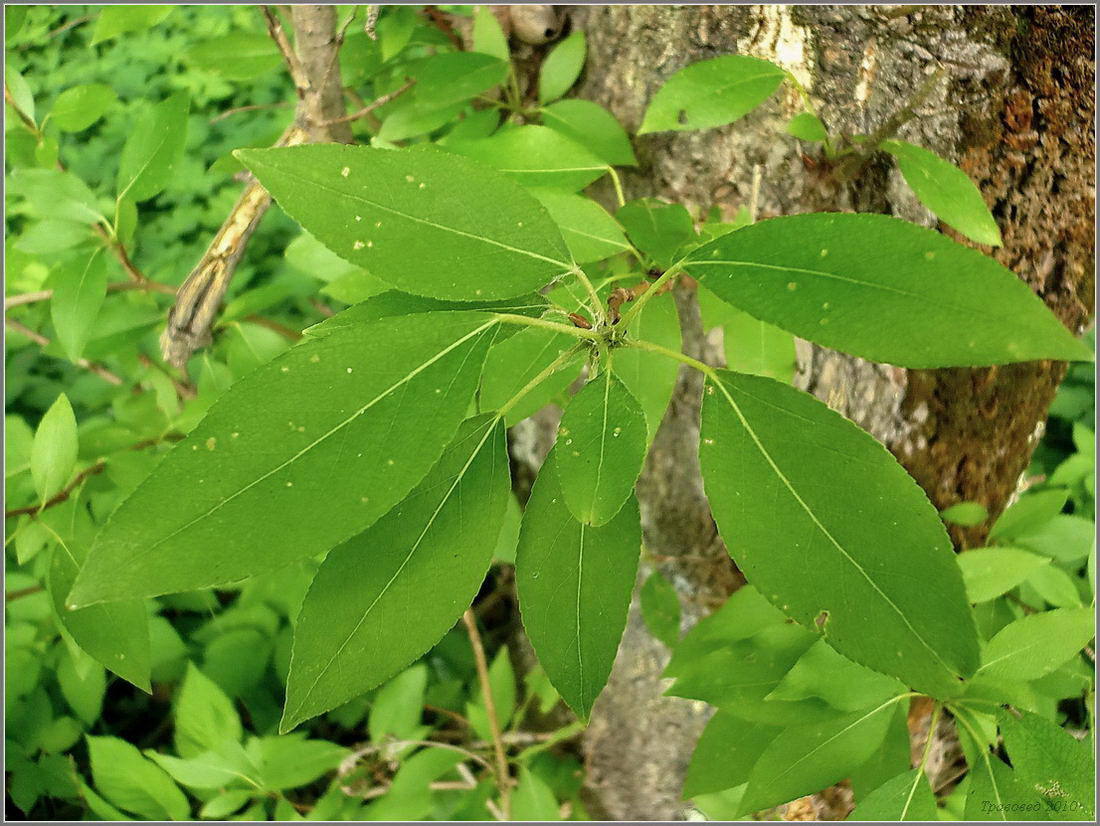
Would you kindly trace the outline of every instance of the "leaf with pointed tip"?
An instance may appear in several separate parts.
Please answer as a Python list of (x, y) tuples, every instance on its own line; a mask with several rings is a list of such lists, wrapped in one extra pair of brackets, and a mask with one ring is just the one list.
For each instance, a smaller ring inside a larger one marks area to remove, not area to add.
[(468, 300), (509, 298), (536, 290), (573, 267), (563, 239), (544, 208), (516, 182), (489, 167), (428, 147), (405, 150), (389, 150), (331, 144), (268, 149), (242, 149), (236, 153), (291, 217), (339, 256), (405, 291), (434, 298)]
[(586, 39), (583, 31), (576, 30), (552, 48), (540, 66), (538, 85), (538, 98), (540, 105), (561, 97), (573, 86), (583, 69), (587, 51)]
[(509, 494), (508, 460), (503, 422), (489, 413), (466, 420), (434, 468), (406, 499), (367, 530), (331, 551), (318, 571), (298, 617), (287, 689), (287, 703), (281, 727), (284, 731), (373, 688), (429, 649), (450, 629), (475, 596), (489, 565)]
[(1091, 350), (1071, 334), (1025, 283), (993, 259), (930, 230), (885, 215), (824, 213), (771, 218), (722, 236), (690, 252), (683, 262), (686, 270), (721, 299), (759, 319), (814, 342), (872, 360), (913, 368), (1001, 364), (1037, 359), (1092, 360)]
[(607, 173), (610, 166), (585, 146), (559, 132), (544, 126), (528, 125), (511, 128), (484, 139), (448, 143), (448, 149), (490, 165), (514, 178), (525, 186), (557, 188), (578, 191)]
[(44, 503), (61, 490), (72, 475), (78, 455), (78, 438), (76, 420), (70, 403), (65, 393), (61, 392), (39, 422), (31, 448), (30, 469), (36, 491), (40, 502)]
[(130, 132), (121, 153), (117, 178), (117, 191), (120, 200), (125, 197), (135, 202), (147, 200), (162, 191), (169, 183), (182, 156), (187, 134), (187, 121), (190, 105), (188, 93), (180, 91), (152, 106), (143, 112)]
[(51, 318), (59, 341), (67, 357), (74, 362), (81, 357), (84, 346), (93, 330), (106, 293), (108, 281), (106, 259), (101, 250), (96, 250), (88, 260), (80, 258), (62, 267), (53, 281), (53, 293), (50, 303)]
[[(702, 414), (701, 465), (705, 489), (720, 531), (735, 561), (754, 585), (777, 606), (807, 628), (819, 623), (831, 645), (849, 658), (935, 696), (952, 696), (978, 665), (978, 637), (951, 544), (939, 516), (915, 482), (879, 442), (810, 395), (769, 379), (718, 370), (707, 383)], [(908, 574), (915, 565), (922, 573), (918, 582)]]
[(592, 199), (568, 191), (539, 188), (531, 188), (531, 192), (548, 210), (560, 228), (571, 253), (576, 261), (583, 264), (598, 261), (632, 249), (621, 228), (614, 218)]
[(578, 716), (587, 718), (609, 675), (625, 625), (639, 558), (641, 535), (637, 503), (632, 497), (611, 522), (596, 529), (576, 521), (565, 506), (556, 468), (555, 447), (541, 469), (523, 517), (517, 554), (516, 579), (524, 627), (552, 684)]
[(158, 466), (151, 476), (121, 505), (101, 531), (68, 601), (77, 605), (181, 591), (233, 582), (327, 550), (370, 525), (408, 493), (438, 458), (462, 421), (498, 323), (488, 314), (438, 312), (382, 319), (303, 341), (236, 383), (216, 402), (204, 420)]
[(631, 495), (642, 468), (646, 447), (646, 419), (642, 408), (620, 379), (606, 368), (601, 374), (584, 385), (569, 403), (559, 427), (556, 469), (566, 505), (576, 519), (590, 526), (604, 526), (616, 515)]
[(905, 821), (938, 821), (938, 811), (935, 797), (923, 770), (914, 769), (890, 779), (863, 799), (848, 818), (854, 821), (884, 822)]
[(719, 710), (708, 722), (695, 747), (681, 794), (685, 799), (701, 794), (717, 792), (737, 786), (747, 782), (753, 766), (768, 745), (782, 730), (777, 727), (749, 722)]
[(985, 646), (979, 675), (1024, 680), (1037, 679), (1053, 671), (1076, 655), (1095, 635), (1095, 624), (1092, 608), (1062, 608), (1025, 616), (1001, 629)]

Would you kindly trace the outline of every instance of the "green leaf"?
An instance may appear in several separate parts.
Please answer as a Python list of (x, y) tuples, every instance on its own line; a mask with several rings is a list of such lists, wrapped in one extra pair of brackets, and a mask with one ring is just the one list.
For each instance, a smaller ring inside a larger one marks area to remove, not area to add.
[(1006, 626), (991, 639), (984, 649), (980, 675), (1022, 680), (1037, 679), (1053, 671), (1076, 655), (1095, 635), (1092, 608), (1062, 608), (1023, 617)]
[(640, 592), (640, 606), (643, 620), (652, 634), (670, 648), (674, 648), (679, 641), (680, 629), (680, 603), (675, 588), (655, 570), (645, 581)]
[[(242, 766), (239, 762), (213, 751), (203, 753), (194, 757), (183, 759), (147, 750), (146, 755), (178, 783), (192, 789), (209, 790), (218, 789), (250, 781), (256, 783), (251, 776), (254, 772), (254, 768), (246, 763)], [(245, 767), (251, 771), (242, 771)]]
[(889, 822), (900, 821), (935, 821), (939, 819), (935, 796), (923, 771), (914, 769), (889, 780), (862, 800), (848, 818), (854, 821)]
[(580, 99), (567, 99), (550, 104), (540, 109), (544, 125), (588, 148), (608, 164), (634, 166), (637, 162), (630, 140), (620, 123), (607, 109), (591, 101)]
[(262, 778), (264, 784), (268, 789), (283, 790), (297, 788), (310, 784), (328, 772), (336, 768), (349, 753), (347, 749), (333, 743), (317, 739), (305, 739), (305, 734), (275, 737), (266, 737), (261, 740), (261, 751), (263, 769)]
[(112, 88), (103, 84), (93, 83), (75, 86), (65, 90), (57, 97), (49, 114), (50, 120), (61, 130), (67, 132), (76, 132), (84, 130), (100, 119), (119, 98)]
[(412, 97), (399, 99), (387, 112), (377, 139), (386, 150), (392, 150), (395, 142), (433, 132), (454, 122), (462, 113), (466, 107), (465, 103), (452, 104), (444, 107), (425, 107)]
[(240, 31), (204, 40), (189, 48), (184, 54), (185, 60), (200, 69), (217, 73), (233, 81), (251, 80), (275, 69), (283, 62), (277, 46), (269, 36), (255, 32)]
[(480, 5), (473, 8), (472, 51), (490, 55), (504, 61), (508, 60), (510, 56), (507, 38), (499, 22), (489, 6)]
[(412, 94), (417, 104), (425, 109), (437, 109), (465, 102), (503, 82), (507, 76), (508, 65), (507, 61), (476, 52), (443, 52), (427, 59), (412, 70), (417, 81)]
[[(482, 410), (497, 410), (510, 401), (556, 359), (573, 347), (575, 340), (569, 335), (535, 327), (529, 327), (494, 345), (487, 356), (479, 398)], [(577, 362), (582, 357), (579, 351), (575, 358), (563, 364), (561, 368), (532, 389), (506, 413), (505, 422), (509, 427), (535, 413), (568, 387), (578, 376)]]
[(188, 820), (190, 815), (190, 807), (183, 793), (164, 771), (141, 755), (136, 747), (118, 738), (87, 736), (87, 742), (92, 774), (96, 789), (111, 803), (119, 808), (152, 820)]
[(879, 145), (882, 150), (894, 156), (906, 181), (921, 202), (941, 220), (972, 240), (982, 244), (1000, 246), (1002, 242), (1000, 231), (979, 190), (962, 170), (928, 150), (900, 140), (886, 140)]
[(991, 540), (1010, 540), (1025, 534), (1032, 533), (1041, 528), (1062, 512), (1069, 498), (1069, 490), (1056, 488), (1047, 490), (1028, 492), (1004, 511), (996, 521), (990, 531), (989, 536)]
[(19, 251), (31, 254), (50, 254), (69, 249), (90, 240), (94, 237), (87, 225), (71, 221), (47, 219), (33, 224), (21, 234), (15, 245)]
[(655, 198), (645, 198), (630, 202), (618, 209), (616, 217), (626, 230), (628, 237), (635, 246), (653, 260), (658, 267), (664, 269), (670, 266), (679, 250), (696, 237), (693, 220), (683, 205), (665, 203)]
[(599, 261), (631, 249), (619, 223), (592, 199), (571, 192), (532, 187), (531, 192), (547, 209), (551, 217), (559, 227), (571, 254), (576, 262), (583, 264)]
[(400, 739), (411, 737), (419, 730), (423, 711), (424, 695), (428, 675), (427, 668), (420, 663), (403, 671), (388, 682), (377, 692), (372, 703), (368, 725), (371, 741), (377, 744), (383, 744), (388, 736)]
[(188, 662), (186, 675), (175, 699), (174, 714), (174, 741), (177, 752), (184, 757), (196, 757), (206, 752), (217, 750), (227, 739), (239, 743), (243, 733), (240, 718), (232, 702), (222, 689), (193, 664)]
[(1003, 711), (998, 717), (1006, 748), (1022, 787), (1032, 792), (1043, 804), (1042, 809), (1053, 819), (1094, 820), (1095, 779), (1094, 754), (1088, 740), (1078, 740), (1063, 728), (1033, 713), (1021, 711), (1019, 717)]
[[(500, 530), (510, 487), (504, 423), (489, 414), (466, 420), (436, 465), (404, 501), (364, 532), (330, 552), (314, 580), (297, 621), (283, 730), (334, 707), (378, 685), (434, 645), (450, 629), (474, 597), (491, 562), (491, 552)], [(422, 607), (410, 614), (403, 609), (413, 599)]]
[(828, 134), (824, 125), (818, 117), (811, 112), (802, 112), (790, 120), (785, 127), (787, 133), (801, 140), (811, 142), (823, 142), (827, 140)]
[[(653, 439), (667, 411), (680, 368), (677, 363), (661, 354), (637, 348), (623, 348), (615, 352), (615, 373), (638, 400), (645, 413), (649, 444)], [(681, 350), (681, 336), (677, 309), (671, 295), (649, 302), (631, 323), (631, 332), (638, 337), (676, 351)]]
[(59, 342), (69, 360), (75, 362), (81, 357), (83, 349), (95, 326), (100, 308), (106, 295), (108, 278), (106, 258), (102, 250), (96, 250), (88, 261), (79, 258), (62, 267), (52, 281), (53, 293), (50, 304), (51, 319)]
[(1045, 558), (1023, 550), (1007, 547), (969, 549), (957, 556), (970, 603), (982, 603), (1000, 596), (1020, 584), (1039, 568), (1050, 563)]
[(190, 103), (188, 93), (181, 91), (144, 110), (135, 123), (122, 150), (117, 181), (118, 199), (126, 198), (138, 202), (150, 199), (165, 189), (174, 176), (176, 166), (181, 159), (187, 135), (187, 125)]
[(578, 191), (607, 173), (610, 167), (589, 149), (559, 132), (544, 126), (527, 125), (504, 130), (486, 139), (449, 142), (448, 149), (493, 167), (511, 176), (524, 186), (557, 188)]
[(5, 63), (5, 84), (11, 95), (13, 105), (16, 110), (24, 115), (33, 123), (35, 122), (35, 103), (33, 93), (23, 75)]
[(752, 768), (768, 745), (782, 731), (777, 727), (751, 723), (719, 710), (707, 724), (694, 749), (683, 787), (682, 796), (686, 799), (702, 794), (717, 792), (738, 786), (748, 781)]
[(199, 812), (200, 817), (206, 819), (225, 819), (249, 802), (253, 792), (244, 790), (224, 792), (205, 802)]
[(56, 673), (61, 692), (66, 701), (76, 714), (90, 728), (100, 716), (106, 687), (105, 671), (102, 666), (89, 660), (88, 667), (83, 675), (79, 671), (71, 652), (67, 651), (60, 660)]
[(94, 195), (83, 181), (71, 173), (55, 169), (17, 169), (12, 176), (13, 191), (27, 199), (39, 215), (51, 220), (60, 219), (91, 225), (106, 220), (100, 211)]
[[(502, 730), (506, 729), (512, 718), (516, 705), (516, 682), (507, 647), (501, 646), (489, 667), (489, 682), (498, 723)], [(471, 702), (466, 705), (467, 716), (473, 729), (483, 740), (492, 739), (492, 730), (488, 720), (487, 710), (481, 690), (478, 688)]]
[(596, 529), (575, 521), (566, 507), (558, 479), (554, 449), (542, 467), (524, 514), (517, 554), (516, 580), (524, 627), (546, 673), (567, 704), (585, 720), (608, 677), (625, 625), (637, 567), (641, 538), (637, 502), (632, 497), (609, 524)]
[(672, 75), (658, 91), (648, 105), (639, 134), (670, 130), (680, 131), (713, 128), (734, 122), (751, 111), (775, 92), (785, 77), (784, 72), (772, 63), (748, 56), (728, 55), (690, 64)]
[(842, 779), (871, 756), (883, 741), (890, 723), (893, 700), (872, 709), (825, 722), (785, 729), (767, 746), (751, 772), (741, 807), (743, 813), (755, 812), (820, 790)]
[(42, 418), (36, 430), (31, 452), (30, 469), (38, 498), (42, 504), (63, 489), (74, 471), (78, 454), (78, 442), (76, 420), (67, 396), (61, 392)]
[(784, 383), (791, 383), (797, 364), (794, 337), (785, 331), (761, 321), (723, 302), (708, 290), (700, 286), (696, 291), (705, 328), (722, 327), (723, 347), (727, 367), (738, 372), (768, 377)]
[(410, 293), (462, 300), (508, 298), (531, 292), (572, 267), (561, 234), (537, 201), (505, 176), (451, 155), (430, 149), (398, 151), (336, 145), (315, 145), (265, 150), (239, 150), (238, 155), (290, 215), (339, 256)]
[(214, 403), (208, 414), (116, 511), (100, 533), (69, 600), (74, 605), (189, 590), (232, 582), (329, 549), (367, 527), (405, 496), (437, 459), (460, 425), (498, 322), (482, 313), (425, 313), (340, 328), (323, 338), (309, 337), (236, 383)]
[(1012, 539), (1014, 543), (1063, 563), (1075, 563), (1084, 560), (1092, 548), (1096, 534), (1095, 524), (1093, 520), (1074, 514), (1059, 514), (1034, 531), (1019, 535)]
[(979, 502), (964, 501), (955, 504), (941, 511), (940, 516), (944, 521), (963, 526), (975, 526), (984, 523), (988, 518), (988, 510)]
[(585, 384), (569, 403), (559, 425), (555, 467), (566, 505), (576, 520), (590, 526), (602, 526), (608, 523), (631, 497), (644, 460), (646, 448), (646, 418), (639, 404), (622, 382), (606, 366), (601, 374)]
[(122, 34), (142, 31), (155, 25), (167, 17), (175, 7), (170, 5), (120, 5), (120, 6), (104, 6), (97, 20), (91, 44), (93, 46)]
[(820, 639), (806, 651), (772, 691), (767, 695), (767, 699), (795, 701), (818, 696), (837, 710), (852, 712), (872, 706), (903, 692), (905, 687), (895, 679), (868, 669), (840, 655), (824, 639)]
[(814, 342), (872, 360), (913, 368), (999, 364), (1036, 359), (1090, 360), (1093, 356), (1085, 344), (1073, 337), (1025, 283), (994, 260), (930, 230), (885, 215), (822, 213), (769, 219), (727, 234), (691, 252), (684, 263), (688, 271), (721, 299), (765, 321)]
[(526, 767), (521, 767), (519, 781), (512, 796), (512, 817), (519, 821), (557, 821), (562, 819), (560, 814), (557, 800), (553, 792), (546, 783)]
[(538, 90), (538, 100), (541, 105), (562, 97), (576, 82), (584, 66), (587, 48), (584, 32), (577, 30), (553, 47), (543, 61), (539, 71)]
[(1075, 607), (1081, 605), (1081, 598), (1073, 579), (1066, 571), (1059, 567), (1052, 565), (1038, 567), (1026, 581), (1027, 585), (1034, 589), (1047, 604), (1057, 607)]
[[(847, 657), (937, 697), (957, 694), (960, 680), (974, 672), (978, 659), (977, 636), (950, 541), (939, 518), (920, 488), (889, 453), (868, 434), (809, 395), (769, 379), (719, 371), (707, 382), (702, 415), (701, 465), (705, 489), (721, 534), (742, 572), (770, 601), (807, 628), (819, 625), (832, 646)], [(906, 573), (915, 566), (922, 572), (919, 583)]]

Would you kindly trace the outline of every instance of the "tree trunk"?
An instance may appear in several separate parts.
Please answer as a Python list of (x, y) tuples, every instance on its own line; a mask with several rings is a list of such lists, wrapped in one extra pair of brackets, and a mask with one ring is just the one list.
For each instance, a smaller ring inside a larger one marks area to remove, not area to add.
[[(672, 73), (691, 62), (726, 54), (748, 54), (773, 60), (799, 77), (832, 134), (870, 133), (911, 98), (939, 65), (946, 71), (899, 135), (957, 162), (979, 186), (997, 220), (1006, 243), (992, 254), (1026, 281), (1075, 333), (1089, 323), (1093, 301), (1093, 19), (1086, 7), (832, 6), (574, 6), (570, 24), (587, 32), (590, 53), (579, 94), (607, 106), (634, 132), (653, 93)], [(883, 440), (941, 508), (965, 500), (982, 502), (995, 517), (1015, 493), (1066, 365), (1041, 361), (996, 368), (908, 371), (865, 361), (800, 342), (798, 383)], [(796, 95), (786, 90), (759, 110), (729, 127), (711, 131), (646, 135), (636, 142), (640, 167), (624, 176), (628, 197), (655, 195), (687, 204), (735, 210), (750, 201), (756, 173), (760, 217), (830, 209), (888, 213), (932, 227), (937, 222), (913, 197), (892, 164), (877, 159), (848, 184), (833, 182), (815, 149), (783, 134), (783, 125), (802, 108)], [(673, 819), (685, 815), (679, 788), (696, 738), (708, 714), (704, 705), (662, 696), (667, 651), (646, 632), (635, 604), (608, 689), (595, 708), (585, 744), (593, 813), (615, 819)], [(698, 473), (699, 381), (684, 370), (639, 487), (647, 551), (680, 592), (688, 626), (707, 613), (740, 582), (713, 527)], [(693, 293), (681, 287), (676, 292), (687, 352), (698, 355), (706, 350)], [(983, 543), (989, 524), (952, 532), (960, 549)]]

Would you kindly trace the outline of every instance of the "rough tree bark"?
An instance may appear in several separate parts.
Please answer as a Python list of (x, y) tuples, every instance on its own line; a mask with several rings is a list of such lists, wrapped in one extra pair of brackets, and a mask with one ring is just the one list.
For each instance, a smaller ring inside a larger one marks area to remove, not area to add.
[[(608, 106), (631, 130), (638, 128), (647, 100), (670, 74), (692, 61), (734, 52), (768, 58), (791, 70), (804, 83), (832, 133), (867, 133), (896, 111), (939, 65), (946, 74), (899, 135), (956, 161), (978, 183), (1000, 226), (1006, 244), (992, 254), (1022, 277), (1075, 333), (1089, 323), (1093, 301), (1093, 19), (1086, 7), (657, 6), (573, 7), (570, 25), (588, 32), (589, 57), (579, 94)], [(941, 508), (963, 500), (981, 501), (995, 517), (1016, 490), (1066, 365), (1044, 361), (998, 368), (907, 371), (800, 344), (798, 383), (867, 429), (891, 449)], [(637, 141), (640, 168), (625, 175), (628, 196), (657, 195), (681, 202), (732, 210), (748, 202), (755, 169), (760, 176), (759, 208), (761, 217), (827, 209), (883, 212), (936, 227), (886, 161), (872, 163), (856, 180), (840, 186), (831, 180), (812, 149), (782, 134), (783, 123), (801, 108), (794, 94), (783, 94), (746, 119), (722, 130), (646, 136)], [(634, 605), (610, 684), (595, 709), (585, 743), (593, 813), (616, 819), (674, 819), (685, 814), (678, 792), (690, 754), (708, 711), (700, 704), (664, 697), (660, 676), (668, 652), (646, 632)], [(690, 626), (740, 582), (715, 532), (697, 472), (699, 380), (684, 372), (639, 487), (647, 550), (678, 588)], [(705, 349), (693, 294), (680, 288), (677, 297), (687, 351), (697, 355)], [(982, 543), (987, 525), (953, 532), (960, 549)]]

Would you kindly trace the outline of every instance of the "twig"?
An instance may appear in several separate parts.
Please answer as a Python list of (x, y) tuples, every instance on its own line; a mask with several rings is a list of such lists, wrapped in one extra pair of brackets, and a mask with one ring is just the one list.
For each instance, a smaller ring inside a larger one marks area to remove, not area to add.
[(208, 122), (212, 125), (239, 113), (277, 108), (284, 108), (292, 104), (288, 101), (279, 101), (277, 102), (262, 104), (256, 104), (241, 106), (230, 109), (215, 116)]
[(271, 6), (263, 5), (261, 9), (266, 21), (269, 34), (280, 50), (296, 88), (299, 100), (302, 100), (310, 89), (310, 82), (296, 53), (290, 43), (281, 22)]
[(461, 38), (457, 34), (448, 16), (434, 5), (425, 5), (422, 9), (423, 13), (435, 27), (441, 31), (459, 51), (464, 50), (464, 45)]
[(408, 79), (401, 87), (376, 99), (355, 112), (347, 115), (326, 121), (324, 125), (329, 126), (335, 124), (345, 123), (350, 122), (365, 116), (384, 105), (391, 102), (415, 85), (415, 79)]
[[(176, 288), (171, 285), (145, 280), (141, 282), (131, 281), (111, 283), (107, 287), (107, 292), (120, 292), (137, 290), (155, 292), (170, 295), (175, 295)], [(5, 311), (14, 307), (40, 302), (51, 299), (54, 293), (52, 289), (13, 295), (5, 297), (4, 304)]]
[[(125, 384), (124, 380), (119, 376), (101, 365), (95, 364), (83, 358), (79, 358), (74, 363), (83, 368), (88, 370), (113, 385), (120, 386)], [(16, 321), (5, 316), (5, 325), (14, 331), (28, 338), (43, 349), (51, 343), (50, 339)]]
[(87, 479), (102, 472), (107, 467), (106, 460), (100, 459), (93, 464), (76, 475), (66, 487), (42, 504), (31, 505), (13, 509), (5, 510), (5, 519), (27, 514), (35, 514), (42, 510), (58, 505), (68, 500), (74, 490), (78, 487)]
[(24, 588), (5, 593), (5, 601), (12, 601), (41, 592), (45, 590), (44, 586), (40, 585), (32, 585)]
[(463, 613), (463, 618), (474, 654), (479, 682), (484, 700), (496, 758), (496, 771), (501, 798), (501, 806), (504, 820), (510, 820), (511, 815), (510, 798), (510, 778), (505, 751), (490, 682), (487, 661), (479, 632), (475, 615), (470, 608)]
[(376, 27), (377, 22), (381, 7), (377, 4), (373, 4), (369, 6), (366, 18), (364, 22), (364, 33), (372, 40), (377, 40)]
[(244, 320), (266, 328), (275, 332), (291, 341), (298, 341), (303, 338), (303, 334), (299, 331), (290, 328), (271, 319), (256, 315), (249, 315)]
[(6, 81), (4, 87), (4, 97), (6, 102), (9, 103), (27, 129), (31, 131), (36, 136), (41, 136), (37, 126), (31, 118), (20, 110), (15, 101)]

